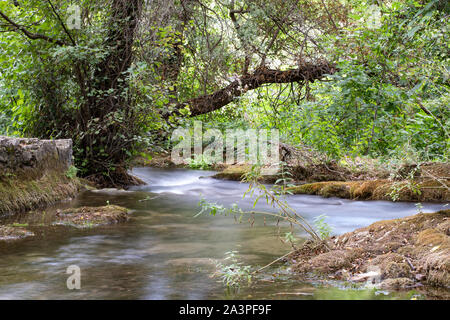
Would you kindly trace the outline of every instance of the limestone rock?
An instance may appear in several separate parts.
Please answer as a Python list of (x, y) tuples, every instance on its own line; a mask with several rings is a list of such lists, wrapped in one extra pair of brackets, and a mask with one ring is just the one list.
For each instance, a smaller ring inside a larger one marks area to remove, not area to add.
[(54, 169), (67, 170), (72, 163), (72, 140), (41, 140), (34, 138), (17, 138), (0, 136), (0, 170), (13, 172), (21, 169), (25, 171), (32, 169)]

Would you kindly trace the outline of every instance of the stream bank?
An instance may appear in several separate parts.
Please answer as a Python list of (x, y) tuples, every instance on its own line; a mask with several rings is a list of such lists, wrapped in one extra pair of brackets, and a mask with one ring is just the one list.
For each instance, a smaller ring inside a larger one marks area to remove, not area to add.
[[(426, 163), (421, 165), (412, 166), (408, 168), (402, 167), (389, 179), (366, 176), (362, 172), (358, 177), (364, 180), (352, 180), (355, 176), (349, 175), (341, 168), (335, 166), (333, 170), (326, 164), (322, 171), (331, 170), (343, 175), (334, 175), (340, 180), (326, 180), (326, 175), (322, 174), (314, 175), (305, 173), (309, 170), (302, 167), (287, 167), (288, 177), (297, 177), (291, 182), (298, 185), (287, 189), (294, 194), (318, 195), (325, 197), (336, 197), (353, 200), (376, 200), (422, 202), (450, 202), (450, 163)], [(251, 168), (251, 165), (233, 165), (227, 167), (215, 175), (214, 178), (227, 180), (240, 181)], [(265, 183), (273, 183), (282, 176), (278, 175), (261, 175), (260, 182)], [(304, 174), (295, 176), (296, 171)], [(343, 179), (342, 176), (346, 176), (348, 180)], [(377, 176), (386, 176), (381, 173)]]
[(450, 289), (450, 210), (446, 209), (435, 213), (423, 213), (399, 219), (378, 221), (371, 225), (339, 236), (334, 236), (326, 240), (327, 249), (325, 244), (317, 245), (307, 242), (301, 249), (290, 255), (289, 260), (293, 271), (300, 274), (313, 273), (331, 279), (361, 282), (369, 281), (382, 289), (411, 289), (426, 285), (436, 286)]
[(14, 214), (48, 206), (60, 201), (73, 198), (82, 187), (82, 183), (75, 177), (76, 173), (68, 174), (72, 164), (72, 140), (42, 140), (31, 138), (13, 138), (0, 136), (0, 216)]
[(317, 195), (325, 197), (336, 197), (354, 200), (375, 200), (398, 201), (425, 202), (445, 202), (450, 200), (449, 180), (442, 182), (435, 180), (427, 179), (429, 180), (405, 180), (401, 181), (383, 180), (361, 181), (348, 181), (344, 182), (338, 181), (330, 181), (305, 184), (288, 189), (294, 194), (300, 194)]
[[(289, 190), (294, 194), (318, 195), (324, 197), (336, 197), (353, 200), (375, 200), (421, 202), (439, 202), (444, 203), (450, 201), (450, 163), (429, 162), (417, 164), (402, 164), (389, 169), (376, 159), (358, 158), (344, 158), (339, 161), (329, 159), (322, 154), (304, 147), (297, 148), (281, 143), (279, 152), (281, 160), (285, 164), (282, 172), (274, 173), (264, 173), (264, 166), (259, 181), (263, 183), (271, 184), (283, 177), (289, 179), (291, 184), (297, 185)], [(245, 174), (249, 172), (252, 166), (248, 163), (235, 164), (213, 164), (209, 166), (210, 170), (218, 171), (212, 178), (233, 181), (241, 181)], [(169, 152), (162, 152), (149, 155), (148, 158), (140, 157), (135, 159), (134, 164), (165, 169), (170, 168), (189, 168), (188, 164), (177, 165), (173, 163)]]
[[(214, 273), (216, 261), (223, 261), (225, 251), (238, 250), (243, 263), (259, 268), (292, 250), (290, 244), (279, 241), (279, 235), (293, 231), (286, 225), (278, 226), (277, 221), (256, 216), (253, 226), (237, 223), (230, 217), (195, 216), (199, 211), (198, 203), (201, 198), (230, 207), (235, 203), (244, 210), (252, 209), (254, 200), (241, 197), (248, 188), (248, 184), (210, 178), (217, 172), (180, 169), (135, 168), (131, 173), (145, 181), (147, 185), (133, 187), (128, 190), (107, 189), (83, 191), (70, 202), (59, 203), (46, 209), (2, 218), (2, 225), (26, 229), (36, 235), (12, 241), (0, 241), (0, 298), (95, 299), (328, 299), (406, 299), (419, 295), (423, 298), (441, 298), (447, 291), (424, 283), (424, 287), (418, 287), (404, 291), (392, 290), (381, 293), (375, 290), (355, 288), (352, 283), (327, 279), (307, 278), (290, 270), (288, 264), (267, 269), (250, 287), (243, 287), (237, 292), (230, 293), (225, 290), (220, 279), (209, 277)], [(407, 217), (418, 211), (413, 203), (378, 201), (367, 202), (305, 195), (287, 196), (288, 203), (311, 223), (319, 215), (328, 214), (326, 222), (332, 226), (336, 235), (344, 234), (382, 220)], [(107, 224), (92, 228), (89, 223), (76, 227), (59, 224), (65, 214), (82, 217), (85, 212), (98, 212), (106, 204), (126, 208), (128, 215), (119, 214), (116, 218), (126, 217), (128, 222)], [(82, 291), (66, 290), (66, 268), (74, 263), (82, 269)], [(440, 204), (423, 203), (423, 212), (435, 212), (446, 208)], [(257, 210), (269, 211), (274, 209), (260, 202)], [(308, 236), (296, 230), (295, 237), (303, 241)]]

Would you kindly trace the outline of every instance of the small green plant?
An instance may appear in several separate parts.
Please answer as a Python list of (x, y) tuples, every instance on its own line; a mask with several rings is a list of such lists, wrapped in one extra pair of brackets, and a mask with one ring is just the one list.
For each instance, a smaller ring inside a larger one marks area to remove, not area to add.
[(272, 190), (277, 194), (279, 195), (286, 194), (292, 194), (292, 193), (289, 189), (290, 187), (294, 187), (292, 175), (287, 169), (287, 165), (286, 162), (285, 162), (280, 161), (279, 164), (280, 169), (278, 173), (277, 174), (278, 178), (275, 182), (275, 184)]
[(420, 195), (421, 193), (420, 185), (418, 184), (413, 181), (408, 180), (406, 183), (400, 182), (395, 183), (391, 186), (390, 191), (387, 195), (391, 198), (394, 202), (399, 200), (401, 193), (404, 189), (410, 190), (415, 194)]
[(90, 229), (94, 227), (94, 224), (91, 222), (86, 222), (84, 225), (84, 227)]
[(12, 178), (16, 177), (16, 174), (12, 173), (7, 171), (8, 172), (4, 172), (3, 175), (7, 178)]
[(194, 157), (194, 159), (185, 159), (185, 161), (191, 169), (203, 170), (207, 170), (211, 168), (211, 167), (210, 163), (208, 159), (202, 155), (203, 156), (198, 157)]
[(329, 218), (325, 215), (319, 215), (321, 216), (317, 216), (314, 220), (314, 224), (319, 235), (322, 240), (324, 240), (331, 236), (332, 228), (325, 220), (327, 218)]
[(29, 226), (28, 223), (22, 223), (24, 224), (18, 223), (14, 223), (10, 225), (13, 227), (27, 227)]
[(208, 202), (203, 198), (201, 198), (198, 204), (201, 208), (200, 212), (199, 212), (193, 217), (197, 217), (205, 212), (209, 213), (209, 215), (216, 216), (216, 214), (223, 215), (227, 215), (227, 213), (232, 213), (232, 210), (227, 208), (222, 205), (218, 205), (217, 203), (212, 203)]
[[(261, 215), (266, 217), (270, 217), (276, 220), (279, 227), (279, 222), (284, 222), (290, 225), (291, 231), (296, 226), (309, 234), (314, 242), (322, 244), (329, 250), (328, 244), (322, 240), (330, 236), (331, 228), (324, 220), (325, 216), (320, 216), (316, 221), (317, 230), (308, 223), (305, 218), (298, 214), (282, 197), (290, 193), (285, 191), (288, 184), (282, 184), (269, 189), (264, 185), (258, 182), (261, 171), (259, 166), (255, 165), (250, 172), (244, 175), (243, 181), (250, 184), (248, 190), (244, 193), (244, 197), (249, 196), (255, 198), (253, 205), (254, 209), (260, 199), (264, 199), (267, 204), (274, 208), (277, 208), (277, 212), (269, 212), (252, 210), (248, 211), (244, 211), (235, 204), (228, 208), (222, 205), (215, 203), (210, 203), (202, 198), (199, 203), (201, 210), (195, 217), (205, 213), (213, 216), (220, 215), (226, 216), (231, 215), (240, 223), (244, 216), (249, 216), (248, 222), (253, 226), (255, 219), (255, 215)], [(232, 261), (231, 265), (218, 264), (218, 270), (217, 274), (221, 275), (225, 284), (229, 287), (233, 287), (237, 286), (246, 278), (250, 281), (251, 275), (257, 273), (270, 266), (282, 260), (298, 249), (295, 245), (296, 240), (292, 231), (285, 234), (283, 241), (291, 244), (293, 251), (284, 255), (250, 274), (250, 266), (243, 266), (237, 262), (236, 251), (227, 252), (227, 259)]]
[(286, 232), (284, 238), (284, 242), (289, 243), (291, 243), (290, 244), (294, 251), (295, 250), (297, 249), (296, 244), (297, 239), (295, 237), (292, 232)]
[[(270, 190), (264, 185), (258, 182), (258, 179), (261, 171), (259, 166), (254, 165), (249, 173), (245, 173), (243, 181), (245, 182), (249, 182), (249, 188), (244, 194), (244, 198), (247, 196), (251, 197), (255, 196), (253, 206), (255, 208), (260, 199), (264, 199), (267, 205), (277, 208), (278, 212), (269, 212), (252, 210), (250, 211), (244, 211), (235, 204), (230, 208), (225, 208), (224, 206), (213, 203), (209, 203), (203, 199), (200, 200), (199, 205), (202, 209), (195, 217), (199, 216), (203, 213), (208, 213), (214, 216), (217, 214), (222, 215), (226, 215), (231, 214), (241, 222), (243, 216), (248, 215), (250, 216), (249, 220), (253, 226), (255, 220), (254, 217), (256, 214), (275, 218), (279, 222), (283, 221), (287, 223), (292, 227), (295, 226), (303, 230), (310, 235), (313, 241), (322, 242), (322, 238), (318, 234), (305, 218), (298, 214), (294, 209), (290, 207), (287, 201), (283, 200), (281, 196), (288, 194), (283, 186), (276, 186)], [(258, 194), (254, 194), (256, 190)]]
[(418, 209), (418, 213), (423, 213), (423, 208), (424, 208), (422, 204), (421, 203), (417, 203), (415, 204), (417, 211)]
[[(390, 191), (387, 195), (395, 202), (395, 201), (399, 200), (401, 193), (404, 189), (409, 190), (415, 194), (420, 195), (421, 193), (420, 185), (414, 181), (416, 175), (419, 170), (420, 166), (418, 164), (417, 166), (410, 170), (407, 175), (406, 180), (407, 178), (406, 182), (397, 182), (392, 185), (390, 189)], [(399, 176), (394, 174), (393, 178), (398, 178)]]
[(66, 177), (70, 179), (74, 179), (76, 177), (79, 170), (74, 166), (72, 166), (74, 165), (70, 166), (68, 170), (67, 169), (65, 176), (66, 174)]
[(217, 270), (213, 276), (218, 276), (222, 278), (222, 282), (228, 287), (238, 289), (243, 283), (247, 283), (249, 286), (252, 282), (252, 277), (251, 266), (245, 265), (241, 262), (237, 251), (230, 251), (225, 253), (225, 257), (224, 261), (229, 261), (229, 264), (225, 264), (218, 262), (216, 265)]

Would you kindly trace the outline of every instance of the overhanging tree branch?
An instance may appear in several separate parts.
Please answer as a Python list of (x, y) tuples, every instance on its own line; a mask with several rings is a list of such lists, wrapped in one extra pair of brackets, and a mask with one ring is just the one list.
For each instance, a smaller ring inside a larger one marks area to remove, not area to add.
[(47, 0), (53, 12), (59, 21), (65, 32), (68, 36), (70, 40), (74, 47), (75, 45), (76, 47), (76, 43), (66, 26), (61, 18), (61, 17), (51, 1), (52, 0)]
[(19, 31), (24, 34), (24, 35), (30, 39), (34, 40), (41, 39), (46, 41), (52, 43), (62, 46), (66, 45), (66, 43), (58, 39), (55, 39), (45, 35), (31, 32), (25, 28), (25, 27), (18, 24), (13, 21), (6, 15), (1, 11), (0, 12), (0, 17), (4, 19), (9, 25), (11, 27), (15, 30), (12, 31)]
[(306, 62), (302, 64), (296, 69), (284, 70), (286, 71), (263, 68), (256, 69), (254, 73), (245, 75), (234, 81), (224, 88), (217, 91), (211, 94), (198, 97), (179, 104), (175, 106), (175, 113), (187, 106), (190, 108), (191, 116), (195, 116), (208, 113), (219, 109), (234, 101), (238, 97), (251, 90), (253, 90), (265, 84), (280, 83), (290, 83), (308, 81), (313, 82), (322, 78), (327, 74), (334, 74), (338, 69), (332, 64), (326, 61), (319, 61), (317, 62)]

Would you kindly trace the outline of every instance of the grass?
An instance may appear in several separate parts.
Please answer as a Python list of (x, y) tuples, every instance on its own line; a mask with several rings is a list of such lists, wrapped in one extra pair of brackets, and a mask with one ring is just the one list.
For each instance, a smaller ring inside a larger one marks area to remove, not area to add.
[(76, 178), (69, 178), (63, 173), (49, 171), (44, 173), (35, 180), (21, 177), (4, 178), (0, 180), (0, 215), (19, 213), (50, 205), (62, 200), (75, 196), (81, 187), (81, 182)]

